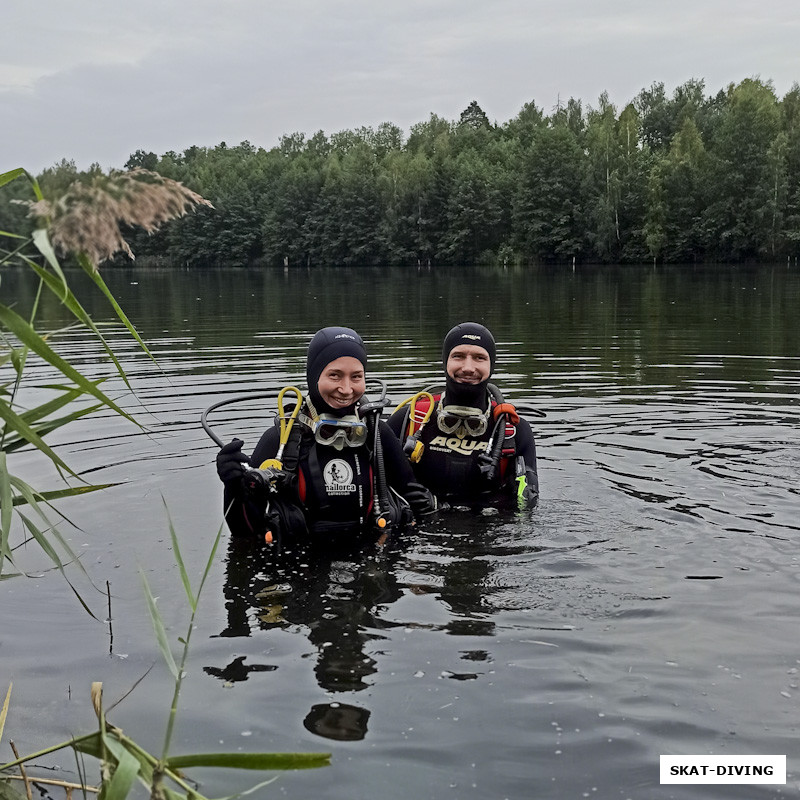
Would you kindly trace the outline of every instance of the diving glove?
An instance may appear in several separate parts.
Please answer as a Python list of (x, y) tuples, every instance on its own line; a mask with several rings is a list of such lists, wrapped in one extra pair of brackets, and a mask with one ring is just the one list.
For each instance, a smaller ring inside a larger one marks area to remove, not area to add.
[(438, 510), (438, 503), (436, 498), (429, 490), (419, 483), (413, 482), (409, 482), (403, 495), (410, 505), (416, 517), (422, 516), (434, 513)]
[(216, 458), (217, 473), (221, 481), (226, 484), (230, 482), (240, 480), (245, 471), (244, 465), (249, 462), (249, 457), (242, 452), (243, 441), (238, 439), (233, 439), (231, 442), (221, 448)]
[(539, 487), (537, 471), (526, 465), (524, 459), (519, 455), (516, 460), (515, 480), (516, 494), (520, 508), (533, 508), (538, 504), (539, 494)]

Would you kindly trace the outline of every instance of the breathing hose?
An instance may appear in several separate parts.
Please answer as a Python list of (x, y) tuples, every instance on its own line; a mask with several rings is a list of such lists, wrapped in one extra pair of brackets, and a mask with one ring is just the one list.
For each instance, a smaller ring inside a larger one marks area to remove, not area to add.
[(200, 418), (201, 424), (204, 430), (213, 441), (222, 449), (225, 444), (216, 434), (209, 425), (207, 419), (209, 414), (219, 408), (224, 406), (242, 402), (246, 400), (265, 399), (270, 399), (274, 397), (274, 393), (259, 393), (255, 394), (239, 396), (223, 400), (213, 404), (203, 411)]
[(380, 435), (380, 422), (381, 412), (389, 403), (386, 394), (386, 387), (383, 381), (377, 380), (381, 390), (380, 398), (375, 401), (368, 401), (360, 405), (359, 412), (362, 416), (367, 416), (368, 425), (374, 437), (373, 452), (373, 466), (375, 478), (375, 484), (373, 497), (374, 511), (377, 526), (382, 532), (386, 532), (392, 521), (388, 514), (390, 508), (389, 491), (384, 465)]

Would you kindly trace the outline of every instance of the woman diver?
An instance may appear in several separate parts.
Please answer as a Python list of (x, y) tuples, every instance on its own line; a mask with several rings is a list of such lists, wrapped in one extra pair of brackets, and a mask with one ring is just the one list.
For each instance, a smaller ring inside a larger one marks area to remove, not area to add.
[(367, 360), (365, 343), (354, 330), (344, 327), (326, 327), (315, 334), (308, 347), (306, 369), (308, 393), (292, 415), (296, 419), (288, 436), (283, 436), (277, 425), (265, 431), (249, 459), (242, 451), (243, 442), (237, 438), (222, 448), (217, 455), (217, 472), (224, 485), (225, 519), (234, 538), (330, 545), (347, 547), (377, 540), (413, 516), (434, 512), (437, 504), (432, 494), (417, 482), (397, 439), (380, 415), (385, 402), (370, 403), (364, 398)]

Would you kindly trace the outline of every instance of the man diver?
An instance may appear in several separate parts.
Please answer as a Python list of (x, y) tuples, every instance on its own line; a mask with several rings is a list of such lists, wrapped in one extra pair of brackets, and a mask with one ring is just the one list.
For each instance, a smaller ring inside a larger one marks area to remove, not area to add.
[(218, 474), (224, 485), (225, 519), (234, 538), (271, 541), (274, 535), (286, 542), (347, 546), (379, 537), (410, 518), (409, 507), (418, 515), (435, 511), (435, 498), (416, 480), (395, 436), (385, 422), (380, 421), (380, 403), (364, 403), (367, 357), (364, 341), (354, 330), (344, 327), (326, 327), (315, 334), (308, 347), (306, 370), (308, 392), (286, 437), (276, 424), (264, 433), (249, 459), (242, 451), (243, 442), (237, 438), (220, 449), (216, 459)]
[(513, 406), (504, 402), (498, 390), (489, 380), (494, 369), (496, 354), (495, 340), (487, 328), (475, 322), (464, 322), (451, 329), (444, 339), (442, 357), (445, 373), (445, 386), (441, 396), (421, 393), (400, 406), (387, 422), (400, 440), (411, 462), (415, 477), (438, 498), (452, 503), (481, 501), (502, 494), (515, 494), (521, 506), (531, 507), (537, 505), (539, 493), (535, 441), (529, 422), (517, 414)]

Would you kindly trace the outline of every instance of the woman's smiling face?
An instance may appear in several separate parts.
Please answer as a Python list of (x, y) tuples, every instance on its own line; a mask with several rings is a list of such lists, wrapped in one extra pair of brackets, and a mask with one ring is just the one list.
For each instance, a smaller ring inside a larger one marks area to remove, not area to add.
[(323, 401), (333, 409), (341, 409), (350, 406), (358, 400), (365, 393), (365, 371), (361, 362), (356, 358), (349, 356), (342, 356), (326, 365), (318, 379), (317, 388)]

